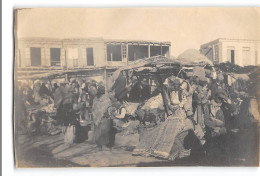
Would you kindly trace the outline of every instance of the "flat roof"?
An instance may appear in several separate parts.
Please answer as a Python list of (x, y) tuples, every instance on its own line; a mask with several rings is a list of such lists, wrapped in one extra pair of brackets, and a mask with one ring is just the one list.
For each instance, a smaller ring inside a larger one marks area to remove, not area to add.
[(201, 45), (200, 46), (200, 47), (207, 46), (208, 45), (217, 43), (222, 41), (226, 41), (241, 42), (260, 42), (260, 39), (240, 39), (226, 38), (218, 38), (218, 39), (205, 43)]
[(87, 38), (83, 38), (85, 37), (79, 38), (57, 38), (39, 37), (27, 37), (23, 38), (18, 38), (18, 41), (38, 42), (40, 41), (41, 42), (80, 42), (103, 41), (108, 44), (110, 43), (113, 44), (127, 43), (130, 44), (142, 44), (149, 45), (147, 44), (158, 45), (164, 45), (171, 46), (171, 42), (169, 41), (162, 41), (144, 40), (128, 40), (116, 39), (112, 39), (94, 38), (95, 37)]
[(115, 40), (109, 39), (111, 40), (105, 40), (105, 43), (108, 44), (119, 44), (123, 43), (130, 44), (138, 44), (143, 45), (141, 44), (148, 45), (148, 44), (155, 45), (164, 45), (171, 46), (171, 42), (169, 41), (161, 41), (145, 40), (121, 40), (117, 39), (119, 40), (113, 39)]
[(27, 37), (25, 38), (18, 38), (18, 41), (26, 41), (35, 42), (42, 41), (40, 42), (44, 41), (48, 42), (55, 41), (60, 42), (63, 40), (59, 38), (55, 38), (41, 37)]

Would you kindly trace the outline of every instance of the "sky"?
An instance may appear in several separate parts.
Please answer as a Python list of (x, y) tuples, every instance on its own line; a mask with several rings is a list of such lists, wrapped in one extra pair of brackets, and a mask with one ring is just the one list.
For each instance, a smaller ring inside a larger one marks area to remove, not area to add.
[(60, 8), (36, 8), (32, 9), (19, 10), (17, 17), (17, 34), (18, 38), (31, 37), (68, 38), (86, 38), (91, 37), (109, 39), (144, 40), (171, 41), (171, 55), (176, 57), (187, 49), (199, 49), (201, 44), (209, 42), (218, 38), (247, 39), (260, 39), (260, 8), (98, 8), (68, 8), (64, 9)]

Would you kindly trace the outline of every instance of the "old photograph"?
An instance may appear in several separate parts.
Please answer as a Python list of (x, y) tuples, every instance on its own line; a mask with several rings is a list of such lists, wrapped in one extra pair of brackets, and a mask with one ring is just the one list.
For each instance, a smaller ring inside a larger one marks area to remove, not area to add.
[(148, 8), (14, 8), (14, 71), (13, 106), (14, 155), (17, 168), (35, 168), (100, 167), (165, 167), (188, 166), (232, 166), (259, 167), (260, 83), (260, 8)]

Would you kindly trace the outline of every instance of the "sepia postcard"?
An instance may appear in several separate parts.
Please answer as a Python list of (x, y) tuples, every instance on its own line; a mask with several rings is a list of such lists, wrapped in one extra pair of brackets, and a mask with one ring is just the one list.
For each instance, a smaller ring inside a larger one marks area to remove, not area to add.
[(259, 167), (260, 80), (260, 8), (205, 8), (15, 8), (14, 13), (14, 96), (13, 120), (15, 164), (17, 168), (84, 167), (163, 167), (186, 166), (242, 166)]

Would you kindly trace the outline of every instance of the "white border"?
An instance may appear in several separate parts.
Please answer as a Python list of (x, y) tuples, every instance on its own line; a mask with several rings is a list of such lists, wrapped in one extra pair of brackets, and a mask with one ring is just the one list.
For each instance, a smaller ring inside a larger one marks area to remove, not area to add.
[(13, 49), (13, 8), (18, 7), (127, 7), (162, 7), (205, 6), (213, 6), (222, 7), (227, 6), (231, 7), (254, 6), (260, 6), (260, 1), (258, 0), (213, 0), (206, 2), (202, 0), (183, 0), (180, 2), (173, 2), (169, 0), (141, 0), (122, 1), (116, 0), (96, 0), (87, 2), (80, 0), (36, 0), (5, 0), (2, 5), (2, 27), (3, 25), (2, 32), (2, 66), (2, 111), (3, 109), (2, 118), (2, 163), (3, 175), (6, 176), (17, 175), (22, 176), (31, 176), (42, 175), (46, 176), (59, 175), (65, 176), (78, 175), (105, 175), (110, 174), (123, 176), (138, 175), (143, 175), (156, 176), (164, 174), (180, 176), (185, 175), (193, 176), (196, 175), (218, 175), (222, 174), (231, 176), (234, 175), (238, 176), (239, 175), (259, 175), (259, 169), (253, 168), (220, 168), (198, 167), (189, 167), (159, 168), (133, 168), (129, 169), (121, 168), (117, 168), (95, 169), (91, 168), (69, 169), (15, 169), (14, 166), (13, 156), (12, 133), (12, 71)]

